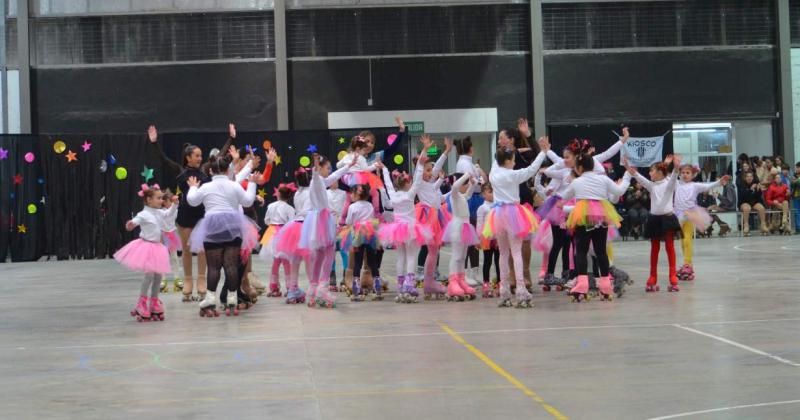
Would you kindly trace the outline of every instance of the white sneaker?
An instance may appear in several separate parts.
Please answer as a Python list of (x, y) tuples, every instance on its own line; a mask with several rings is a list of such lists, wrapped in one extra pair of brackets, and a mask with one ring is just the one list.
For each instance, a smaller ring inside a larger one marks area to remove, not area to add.
[(466, 283), (472, 287), (476, 287), (482, 285), (482, 281), (479, 277), (478, 268), (469, 268), (466, 272)]

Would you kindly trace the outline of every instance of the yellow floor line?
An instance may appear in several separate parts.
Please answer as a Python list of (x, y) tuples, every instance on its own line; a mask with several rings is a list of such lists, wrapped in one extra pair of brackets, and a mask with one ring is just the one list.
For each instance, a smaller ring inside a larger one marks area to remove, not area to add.
[(536, 393), (496, 363), (485, 354), (462, 338), (459, 334), (443, 323), (439, 322), (440, 328), (448, 334), (457, 342), (464, 346), (474, 355), (511, 384), (544, 408), (549, 413), (555, 418), (561, 420), (568, 420), (568, 418), (561, 413), (554, 407), (546, 402)]

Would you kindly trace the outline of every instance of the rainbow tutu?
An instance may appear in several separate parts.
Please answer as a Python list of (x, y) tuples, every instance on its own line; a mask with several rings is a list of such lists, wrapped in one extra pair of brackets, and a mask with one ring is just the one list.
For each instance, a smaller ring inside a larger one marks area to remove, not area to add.
[(283, 225), (269, 225), (266, 230), (261, 239), (261, 249), (258, 255), (263, 259), (267, 260), (275, 256), (276, 253), (274, 237), (277, 236)]
[(170, 253), (175, 252), (182, 247), (181, 242), (175, 230), (167, 232), (167, 231), (162, 232), (162, 242), (167, 248)]
[(292, 221), (282, 227), (272, 240), (274, 243), (274, 257), (287, 258), (300, 258), (308, 255), (309, 254), (308, 250), (301, 249), (299, 246), (302, 228), (303, 226), (303, 221)]
[(454, 218), (445, 226), (442, 237), (444, 243), (455, 244), (459, 244), (471, 246), (480, 243), (479, 238), (474, 226), (472, 226), (469, 222), (459, 218)]
[(621, 218), (611, 203), (606, 200), (592, 200), (582, 199), (576, 201), (574, 208), (568, 217), (566, 225), (568, 229), (574, 229), (577, 227), (592, 227), (600, 225), (605, 226), (612, 226), (618, 228), (621, 226)]
[(413, 222), (394, 221), (390, 223), (381, 224), (378, 234), (378, 238), (382, 244), (395, 248), (399, 246), (413, 241), (418, 246), (424, 245), (432, 239), (433, 235), (429, 227)]
[(342, 229), (339, 233), (340, 247), (344, 250), (351, 250), (365, 245), (373, 249), (378, 249), (380, 245), (378, 238), (378, 232), (379, 223), (377, 219), (371, 219), (364, 222), (357, 222), (352, 226), (348, 226)]
[(380, 178), (373, 173), (366, 171), (349, 172), (342, 176), (342, 181), (350, 187), (358, 185), (369, 185), (372, 190), (384, 189), (384, 185)]
[(518, 237), (524, 239), (529, 235), (536, 232), (539, 225), (539, 221), (536, 215), (527, 207), (523, 206), (518, 203), (495, 203), (487, 215), (485, 224), (481, 233), (484, 238), (495, 238), (499, 232), (506, 232)]
[(704, 207), (696, 206), (689, 209), (677, 213), (679, 221), (689, 220), (699, 231), (704, 231), (712, 224), (713, 219)]
[(316, 250), (331, 247), (335, 245), (336, 235), (336, 224), (332, 213), (327, 208), (320, 210), (313, 210), (308, 212), (302, 224), (302, 228), (298, 248), (308, 250)]
[(432, 238), (425, 244), (439, 246), (442, 244), (442, 233), (444, 228), (450, 220), (451, 216), (444, 205), (437, 209), (435, 209), (423, 203), (418, 203), (415, 207), (415, 215), (417, 223), (427, 227), (431, 230)]
[(114, 259), (124, 266), (132, 270), (140, 272), (165, 274), (171, 272), (169, 257), (169, 252), (166, 246), (161, 243), (155, 242), (151, 242), (141, 239), (137, 239), (130, 242), (114, 254)]

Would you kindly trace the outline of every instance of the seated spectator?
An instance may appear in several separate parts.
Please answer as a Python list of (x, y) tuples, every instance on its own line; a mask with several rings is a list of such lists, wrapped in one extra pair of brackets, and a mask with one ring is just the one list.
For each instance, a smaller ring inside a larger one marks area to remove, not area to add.
[(779, 173), (772, 174), (772, 181), (765, 193), (765, 200), (768, 208), (782, 211), (779, 226), (777, 223), (773, 225), (773, 230), (780, 230), (781, 233), (791, 234), (792, 230), (789, 218), (790, 214), (789, 209), (789, 200), (790, 196), (788, 186), (783, 183)]
[(713, 162), (709, 159), (704, 162), (703, 169), (697, 173), (694, 182), (700, 182), (707, 183), (716, 181), (718, 176), (717, 172), (714, 168)]
[(630, 223), (629, 227), (636, 240), (642, 233), (643, 227), (649, 214), (648, 210), (650, 207), (650, 197), (648, 191), (639, 184), (634, 178), (623, 199), (625, 207), (627, 211), (627, 218)]
[(738, 188), (742, 186), (744, 181), (745, 176), (744, 175), (748, 172), (753, 173), (754, 181), (755, 183), (759, 183), (758, 177), (756, 175), (753, 171), (753, 166), (748, 162), (743, 162), (740, 167), (740, 169), (737, 173), (737, 178), (736, 187)]
[(709, 212), (715, 213), (736, 211), (737, 206), (736, 205), (737, 199), (736, 194), (736, 190), (730, 182), (725, 182), (722, 186), (722, 193), (717, 195), (718, 204), (708, 208)]
[(766, 157), (762, 160), (760, 165), (756, 167), (756, 171), (757, 181), (761, 186), (763, 190), (766, 190), (769, 186), (772, 180), (772, 171), (774, 167), (771, 158)]
[(766, 218), (766, 210), (763, 203), (763, 194), (760, 185), (754, 181), (754, 174), (751, 172), (745, 172), (742, 182), (737, 191), (740, 209), (743, 213), (742, 220), (742, 231), (745, 236), (749, 236), (750, 229), (749, 222), (749, 217), (752, 210), (756, 210), (759, 216), (761, 233), (765, 235), (769, 234)]

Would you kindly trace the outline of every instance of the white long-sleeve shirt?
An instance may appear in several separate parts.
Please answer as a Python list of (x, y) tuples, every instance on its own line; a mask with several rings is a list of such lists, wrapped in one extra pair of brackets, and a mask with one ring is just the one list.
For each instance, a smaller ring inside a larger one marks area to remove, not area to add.
[(187, 195), (187, 202), (193, 206), (204, 205), (206, 214), (222, 213), (229, 212), (240, 212), (240, 206), (247, 207), (251, 207), (255, 199), (256, 183), (249, 183), (246, 191), (238, 184), (227, 177), (227, 175), (216, 175), (212, 177), (211, 182), (205, 183), (199, 187), (191, 186)]
[(569, 186), (561, 197), (565, 201), (574, 198), (580, 200), (608, 200), (612, 197), (618, 197), (626, 191), (630, 183), (631, 175), (626, 172), (622, 179), (622, 183), (618, 185), (606, 175), (593, 172), (586, 172), (571, 182)]
[[(469, 181), (471, 175), (465, 172), (459, 179), (454, 182), (450, 195), (450, 200), (453, 217), (468, 221), (470, 217), (467, 197), (471, 197), (474, 191), (474, 185), (476, 185)], [(460, 189), (466, 182), (470, 182), (467, 190), (465, 194), (460, 194)]]
[(392, 180), (388, 170), (384, 166), (383, 170), (384, 182), (393, 210), (394, 220), (407, 223), (411, 223), (415, 222), (415, 207), (414, 202), (419, 186), (422, 181), (422, 174), (424, 169), (424, 165), (418, 163), (415, 169), (411, 185), (409, 191), (395, 191)]
[[(420, 180), (417, 192), (420, 202), (433, 208), (438, 208), (442, 205), (443, 196), (439, 187), (441, 184), (441, 180), (431, 181)], [(437, 160), (432, 170), (431, 175), (433, 179), (436, 179), (441, 171), (447, 156), (443, 153)]]
[[(551, 180), (550, 185), (547, 187), (557, 195), (562, 196), (569, 184), (573, 179), (571, 169), (564, 166), (563, 159), (551, 150), (548, 150), (547, 157), (554, 163), (544, 172)], [(605, 169), (602, 164), (615, 156), (619, 152), (623, 145), (622, 141), (618, 141), (607, 150), (599, 154), (593, 156), (594, 163), (592, 172), (599, 174), (605, 175)]]
[(174, 232), (176, 229), (176, 220), (178, 207), (178, 203), (173, 203), (169, 209), (162, 209), (163, 213), (162, 226), (162, 231), (167, 232)]
[(460, 155), (457, 162), (456, 167), (456, 172), (458, 173), (471, 175), (479, 184), (483, 184), (485, 180), (483, 180), (480, 172), (473, 161), (473, 157), (469, 155)]
[(485, 222), (487, 216), (495, 202), (484, 201), (484, 202), (477, 210), (477, 219), (476, 226), (479, 233), (483, 230), (483, 226)]
[[(375, 164), (370, 165), (364, 156), (358, 153), (351, 153), (346, 154), (336, 165), (337, 169), (345, 168), (349, 168), (347, 172), (359, 172), (366, 171), (371, 172), (375, 170)], [(356, 163), (351, 167), (349, 166), (353, 161), (355, 159)]]
[(144, 240), (151, 242), (161, 242), (162, 234), (163, 218), (168, 210), (152, 208), (152, 207), (145, 206), (142, 211), (136, 214), (132, 220), (133, 224), (140, 227), (140, 232), (139, 237)]
[(685, 182), (678, 180), (675, 188), (674, 201), (674, 207), (676, 211), (681, 212), (697, 206), (696, 200), (698, 195), (699, 194), (721, 185), (721, 181), (707, 183)]
[(346, 219), (346, 224), (352, 227), (355, 223), (368, 221), (372, 219), (374, 215), (374, 209), (371, 203), (363, 200), (352, 202), (348, 208)]
[(524, 182), (533, 177), (539, 169), (545, 157), (545, 153), (540, 152), (532, 164), (526, 168), (515, 170), (506, 168), (496, 165), (494, 165), (489, 176), (490, 182), (493, 188), (495, 201), (501, 203), (520, 203), (519, 192), (519, 185)]
[[(308, 213), (310, 211), (314, 209), (322, 209), (313, 205), (311, 197), (311, 186), (307, 187), (299, 187), (294, 197), (295, 213), (294, 221), (303, 221)], [(321, 177), (323, 188), (321, 194), (325, 195), (325, 206), (321, 208), (327, 208), (327, 194), (325, 191), (326, 188), (339, 180), (347, 171), (348, 167), (343, 167), (323, 179)], [(322, 202), (322, 197), (319, 196), (320, 192), (318, 191), (315, 200), (317, 203)], [(312, 174), (312, 183), (317, 175)]]
[(677, 177), (677, 172), (674, 172), (661, 181), (654, 182), (641, 175), (640, 173), (636, 172), (635, 177), (640, 184), (650, 193), (651, 199), (650, 213), (654, 215), (666, 215), (674, 213), (673, 196), (675, 189)]
[(266, 225), (283, 225), (291, 221), (295, 216), (295, 208), (283, 201), (279, 200), (278, 201), (268, 204), (264, 220)]

